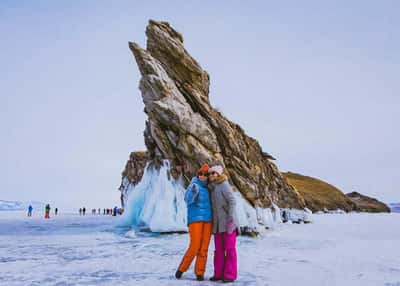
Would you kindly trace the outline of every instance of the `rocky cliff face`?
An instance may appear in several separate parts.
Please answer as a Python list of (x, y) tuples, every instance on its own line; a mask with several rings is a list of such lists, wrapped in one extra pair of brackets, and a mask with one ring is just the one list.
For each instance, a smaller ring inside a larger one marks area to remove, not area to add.
[(356, 204), (357, 208), (359, 211), (368, 212), (391, 212), (390, 208), (385, 204), (374, 198), (369, 197), (361, 194), (357, 192), (352, 192), (345, 195)]
[(127, 178), (130, 184), (136, 185), (141, 179), (143, 175), (144, 169), (149, 158), (147, 152), (141, 151), (137, 151), (135, 152), (131, 152), (131, 153), (128, 160), (122, 173), (122, 178)]
[(121, 198), (120, 196), (121, 204), (122, 208), (124, 208), (125, 198), (131, 186), (137, 185), (140, 181), (143, 175), (145, 167), (149, 159), (147, 152), (139, 151), (131, 152), (128, 160), (122, 173), (122, 179), (119, 188), (121, 192)]
[(211, 105), (209, 98), (209, 75), (185, 49), (183, 43), (183, 37), (166, 22), (158, 22), (150, 20), (146, 30), (147, 40), (147, 46), (145, 50), (137, 44), (129, 42), (129, 47), (133, 53), (142, 76), (139, 86), (148, 118), (145, 129), (144, 134), (149, 160), (152, 164), (159, 165), (162, 159), (169, 159), (175, 175), (183, 174), (187, 178), (194, 176), (201, 163), (220, 163), (226, 168), (226, 172), (235, 190), (239, 191), (253, 206), (268, 207), (273, 202), (282, 207), (304, 208), (305, 204), (303, 199), (295, 189), (287, 181), (272, 161), (273, 157), (262, 150), (256, 139), (248, 136), (240, 126), (230, 121)]

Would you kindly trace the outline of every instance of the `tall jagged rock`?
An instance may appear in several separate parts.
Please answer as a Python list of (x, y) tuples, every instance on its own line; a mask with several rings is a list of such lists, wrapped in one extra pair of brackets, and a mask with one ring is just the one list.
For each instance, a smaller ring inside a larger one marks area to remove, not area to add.
[(281, 174), (275, 164), (271, 162), (274, 158), (262, 150), (257, 140), (246, 135), (240, 126), (230, 121), (210, 104), (209, 97), (209, 87), (210, 79), (208, 74), (184, 48), (182, 35), (176, 31), (167, 23), (150, 20), (146, 30), (147, 40), (147, 46), (145, 50), (135, 43), (129, 43), (129, 47), (133, 53), (142, 76), (139, 86), (145, 107), (145, 112), (148, 116), (144, 133), (145, 143), (150, 161), (157, 165), (164, 159), (170, 160), (174, 173), (182, 173), (188, 178), (194, 174), (200, 165), (206, 162), (211, 163), (220, 163), (226, 168), (226, 172), (233, 186), (254, 206), (267, 207), (273, 202), (282, 207), (304, 208), (305, 204), (303, 199)]

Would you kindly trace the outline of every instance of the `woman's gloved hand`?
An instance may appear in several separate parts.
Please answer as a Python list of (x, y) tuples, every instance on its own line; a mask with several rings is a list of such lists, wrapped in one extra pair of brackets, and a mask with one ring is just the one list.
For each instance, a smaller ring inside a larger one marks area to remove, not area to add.
[(232, 216), (228, 216), (226, 226), (226, 230), (228, 234), (231, 234), (234, 230), (235, 232), (236, 226), (234, 220)]

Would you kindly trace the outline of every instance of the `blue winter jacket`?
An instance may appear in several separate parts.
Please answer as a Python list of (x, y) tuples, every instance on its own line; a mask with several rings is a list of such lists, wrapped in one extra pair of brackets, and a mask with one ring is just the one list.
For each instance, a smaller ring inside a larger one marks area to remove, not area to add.
[(189, 185), (186, 190), (185, 197), (185, 201), (187, 205), (188, 211), (188, 224), (199, 221), (210, 222), (212, 221), (212, 213), (209, 192), (207, 188), (207, 183), (200, 180), (196, 177), (194, 177)]

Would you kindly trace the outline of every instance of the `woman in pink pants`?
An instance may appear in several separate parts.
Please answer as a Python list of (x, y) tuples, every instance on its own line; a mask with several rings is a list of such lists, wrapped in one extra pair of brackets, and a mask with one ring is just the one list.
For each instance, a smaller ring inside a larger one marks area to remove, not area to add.
[(214, 255), (214, 275), (209, 279), (212, 281), (222, 281), (226, 283), (232, 282), (237, 279), (237, 264), (236, 241), (236, 230), (235, 199), (232, 192), (231, 187), (226, 176), (223, 173), (223, 167), (219, 165), (214, 165), (209, 170), (209, 185), (212, 209), (213, 213), (213, 227), (212, 231), (214, 235), (215, 250)]

